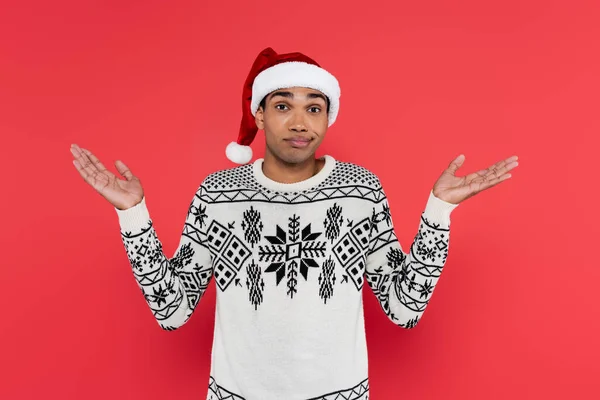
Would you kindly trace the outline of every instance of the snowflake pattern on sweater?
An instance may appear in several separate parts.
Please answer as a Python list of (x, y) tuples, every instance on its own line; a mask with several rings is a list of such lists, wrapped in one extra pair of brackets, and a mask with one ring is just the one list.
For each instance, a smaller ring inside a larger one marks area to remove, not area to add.
[(189, 320), (211, 281), (215, 281), (217, 296), (211, 370), (207, 400), (234, 399), (254, 400), (283, 399), (351, 399), (369, 400), (367, 355), (362, 298), (362, 290), (366, 281), (390, 321), (402, 328), (413, 328), (420, 320), (430, 300), (448, 255), (451, 210), (459, 205), (441, 201), (431, 191), (415, 237), (408, 252), (404, 252), (397, 238), (387, 198), (377, 175), (354, 163), (338, 161), (326, 154), (324, 167), (312, 178), (292, 184), (274, 182), (262, 173), (262, 158), (252, 163), (212, 173), (200, 184), (189, 207), (178, 247), (172, 257), (165, 256), (144, 199), (131, 209), (118, 211), (122, 239), (137, 283), (159, 326), (167, 331), (177, 329)]

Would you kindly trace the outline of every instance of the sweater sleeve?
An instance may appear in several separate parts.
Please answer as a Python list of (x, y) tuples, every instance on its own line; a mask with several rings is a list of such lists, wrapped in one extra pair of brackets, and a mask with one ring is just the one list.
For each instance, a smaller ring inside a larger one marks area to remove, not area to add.
[(379, 195), (379, 201), (373, 208), (369, 246), (366, 262), (366, 280), (376, 296), (383, 310), (391, 321), (402, 328), (413, 328), (422, 316), (442, 271), (448, 254), (451, 211), (459, 205), (438, 199), (431, 190), (424, 210), (421, 214), (419, 228), (408, 253), (404, 252), (396, 236), (387, 198), (381, 187)]
[(188, 209), (178, 247), (170, 258), (163, 253), (162, 245), (153, 226), (146, 203), (146, 198), (133, 207), (123, 210), (115, 208), (118, 216), (122, 240), (137, 284), (160, 327), (167, 331), (179, 328), (188, 321), (211, 280), (213, 273), (211, 253), (206, 243), (207, 219), (207, 204), (200, 198), (202, 184), (195, 194)]

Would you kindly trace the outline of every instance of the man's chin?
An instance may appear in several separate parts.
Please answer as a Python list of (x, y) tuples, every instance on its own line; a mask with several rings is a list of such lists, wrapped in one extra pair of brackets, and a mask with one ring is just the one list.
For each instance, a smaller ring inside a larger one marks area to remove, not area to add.
[(308, 149), (302, 150), (296, 149), (298, 150), (283, 152), (279, 157), (282, 161), (288, 164), (299, 164), (304, 162), (314, 157), (315, 152)]

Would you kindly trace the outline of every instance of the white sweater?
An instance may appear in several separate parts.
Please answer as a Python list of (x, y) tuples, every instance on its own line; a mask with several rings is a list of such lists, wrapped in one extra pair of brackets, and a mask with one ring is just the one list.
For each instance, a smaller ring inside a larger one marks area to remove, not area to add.
[(276, 182), (263, 175), (261, 158), (252, 163), (212, 173), (201, 183), (190, 204), (179, 245), (171, 259), (164, 254), (144, 200), (127, 210), (117, 210), (122, 238), (136, 280), (159, 326), (167, 331), (177, 329), (188, 321), (211, 280), (216, 282), (216, 311), (208, 399), (284, 400), (331, 399), (367, 400), (369, 396), (368, 362), (363, 313), (362, 290), (366, 279), (390, 321), (403, 328), (413, 328), (424, 312), (448, 255), (450, 214), (458, 204), (448, 203), (430, 194), (420, 220), (418, 231), (408, 253), (403, 251), (395, 233), (387, 199), (377, 176), (363, 167), (325, 155), (325, 166), (308, 180), (290, 184)]

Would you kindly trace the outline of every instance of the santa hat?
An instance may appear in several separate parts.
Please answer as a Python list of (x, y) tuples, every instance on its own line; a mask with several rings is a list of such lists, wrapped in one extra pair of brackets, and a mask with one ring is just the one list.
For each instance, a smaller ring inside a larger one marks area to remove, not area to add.
[(328, 126), (332, 125), (336, 119), (339, 109), (340, 86), (337, 79), (312, 59), (302, 53), (296, 52), (284, 54), (278, 54), (270, 46), (259, 53), (244, 84), (242, 95), (242, 119), (237, 141), (229, 143), (226, 148), (226, 157), (237, 164), (246, 164), (252, 159), (252, 150), (250, 146), (258, 130), (254, 117), (262, 99), (271, 92), (278, 89), (293, 87), (305, 87), (321, 91), (329, 100)]

